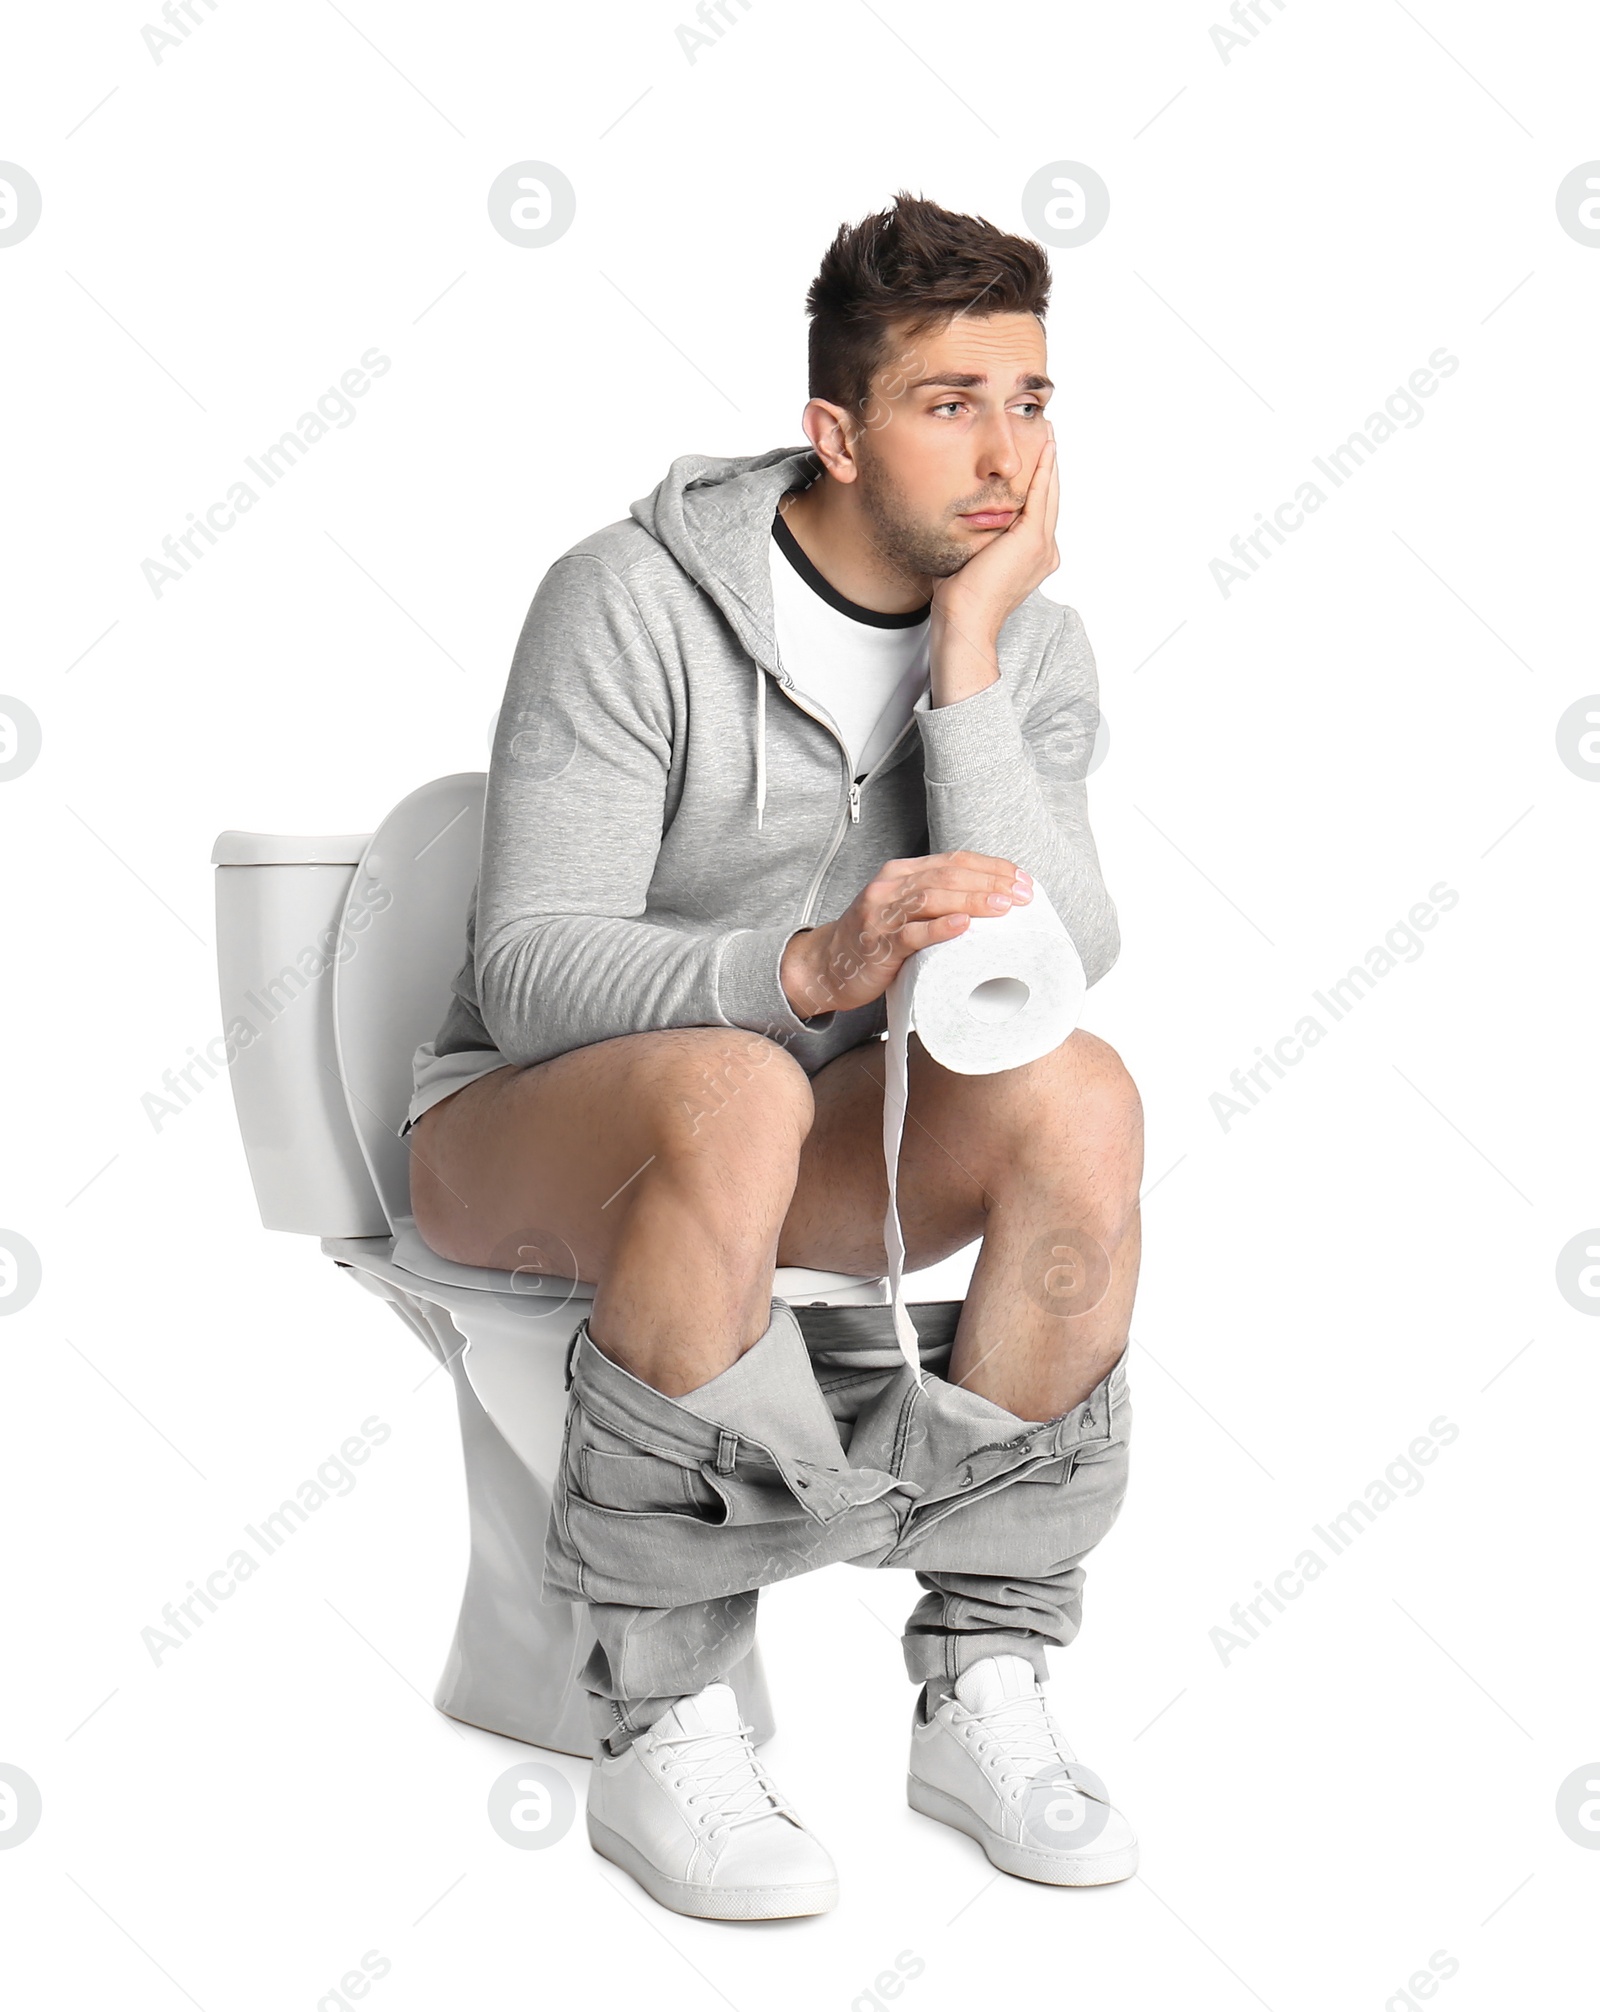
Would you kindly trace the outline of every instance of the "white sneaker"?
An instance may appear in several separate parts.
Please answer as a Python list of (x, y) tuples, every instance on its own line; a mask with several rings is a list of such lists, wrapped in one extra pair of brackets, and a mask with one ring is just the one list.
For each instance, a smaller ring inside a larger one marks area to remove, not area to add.
[(983, 1659), (963, 1673), (926, 1723), (914, 1720), (907, 1783), (911, 1807), (975, 1838), (993, 1864), (1008, 1873), (1052, 1884), (1089, 1886), (1128, 1878), (1137, 1868), (1139, 1847), (1130, 1825), (1111, 1805), (1101, 1782), (1077, 1760), (1050, 1714), (1048, 1701), (1027, 1658), (1008, 1654)]
[(685, 1915), (742, 1921), (831, 1911), (838, 1899), (836, 1869), (829, 1855), (770, 1779), (756, 1754), (733, 1689), (719, 1681), (684, 1699), (615, 1757), (602, 1747), (593, 1763), (587, 1802), (587, 1829), (594, 1849), (630, 1874), (660, 1904)]

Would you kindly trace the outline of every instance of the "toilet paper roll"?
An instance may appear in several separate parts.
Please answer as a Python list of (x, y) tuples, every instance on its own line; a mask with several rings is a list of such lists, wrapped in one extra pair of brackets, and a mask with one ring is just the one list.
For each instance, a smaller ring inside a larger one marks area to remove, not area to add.
[(1077, 1025), (1087, 987), (1086, 973), (1072, 939), (1037, 879), (1031, 900), (994, 917), (973, 917), (961, 935), (915, 952), (901, 967), (886, 994), (888, 1034), (883, 1121), (883, 1144), (889, 1196), (884, 1233), (895, 1331), (903, 1356), (921, 1381), (917, 1334), (902, 1297), (905, 1249), (897, 1202), (898, 1165), (906, 1111), (908, 1040), (913, 1028), (932, 1057), (951, 1072), (978, 1076), (1017, 1068), (1049, 1054), (1071, 1035)]

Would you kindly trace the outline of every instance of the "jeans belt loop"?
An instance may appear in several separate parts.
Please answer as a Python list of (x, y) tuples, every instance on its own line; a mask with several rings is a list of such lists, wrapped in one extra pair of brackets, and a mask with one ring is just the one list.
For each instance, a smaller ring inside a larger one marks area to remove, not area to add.
[(574, 1358), (578, 1343), (585, 1332), (587, 1321), (587, 1316), (577, 1324), (565, 1355), (563, 1374), (563, 1389), (570, 1391), (573, 1379), (573, 1368)]
[(739, 1442), (738, 1434), (729, 1430), (718, 1428), (715, 1470), (719, 1475), (729, 1475), (735, 1471), (737, 1449)]

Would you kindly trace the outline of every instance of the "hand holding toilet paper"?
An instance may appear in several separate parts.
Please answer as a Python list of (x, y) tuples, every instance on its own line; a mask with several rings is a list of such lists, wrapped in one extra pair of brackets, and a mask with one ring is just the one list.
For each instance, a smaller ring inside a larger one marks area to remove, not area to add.
[(889, 1196), (884, 1232), (895, 1333), (904, 1357), (920, 1381), (917, 1333), (901, 1296), (905, 1250), (897, 1203), (897, 1176), (907, 1099), (907, 1051), (913, 1028), (931, 1056), (944, 1067), (959, 1074), (984, 1075), (1019, 1067), (1051, 1053), (1074, 1032), (1088, 985), (1083, 963), (1059, 915), (1035, 877), (1032, 899), (994, 917), (974, 917), (962, 934), (912, 953), (886, 991), (888, 1035), (882, 1136)]

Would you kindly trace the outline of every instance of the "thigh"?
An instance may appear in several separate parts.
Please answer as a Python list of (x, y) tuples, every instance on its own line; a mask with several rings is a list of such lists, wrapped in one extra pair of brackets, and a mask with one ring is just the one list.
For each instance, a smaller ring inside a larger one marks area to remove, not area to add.
[[(889, 1200), (882, 1137), (886, 1045), (875, 1039), (832, 1060), (811, 1079), (815, 1116), (801, 1153), (796, 1190), (779, 1240), (778, 1263), (876, 1275), (888, 1262), (882, 1232)], [(908, 1271), (931, 1265), (965, 1247), (984, 1232), (988, 1197), (963, 1148), (970, 1122), (962, 1097), (971, 1079), (955, 1076), (934, 1061), (913, 1032), (908, 1049), (908, 1102), (899, 1164), (898, 1201)]]
[(725, 1111), (778, 1140), (775, 1113), (810, 1104), (802, 1070), (777, 1044), (740, 1029), (687, 1028), (618, 1036), (530, 1066), (509, 1065), (476, 1080), (426, 1111), (409, 1133), (411, 1205), (418, 1230), (430, 1248), (455, 1262), (601, 1279), (625, 1215), (625, 1198), (640, 1175), (657, 1160), (734, 1149), (742, 1123), (706, 1120)]

